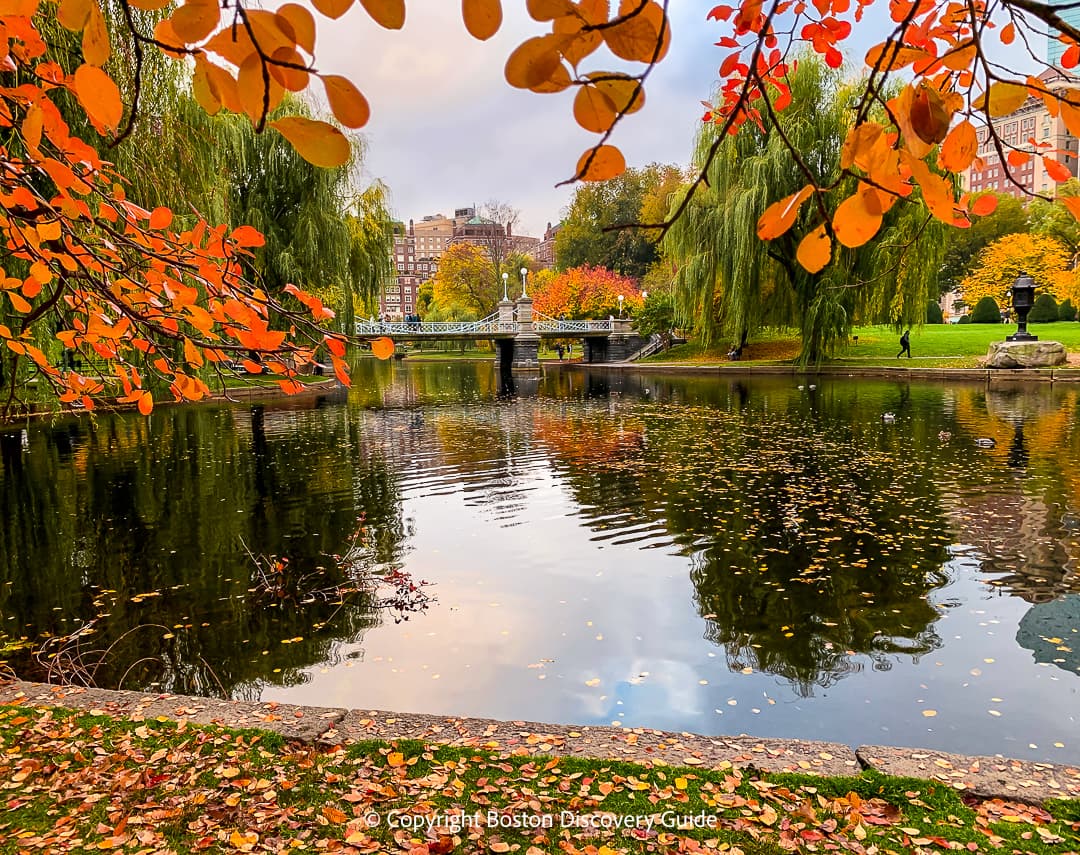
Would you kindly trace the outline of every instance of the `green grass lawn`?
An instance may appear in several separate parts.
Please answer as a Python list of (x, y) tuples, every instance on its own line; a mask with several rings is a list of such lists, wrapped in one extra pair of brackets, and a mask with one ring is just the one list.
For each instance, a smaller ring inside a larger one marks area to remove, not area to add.
[[(991, 343), (1002, 340), (1017, 329), (1015, 324), (964, 324), (960, 325), (929, 325), (912, 329), (910, 338), (913, 362), (919, 363), (928, 360), (973, 365), (986, 355)], [(900, 349), (898, 333), (889, 327), (862, 327), (855, 330), (853, 334), (858, 336), (858, 342), (850, 344), (837, 355), (838, 361), (881, 363), (896, 362), (895, 358)], [(1059, 341), (1070, 351), (1080, 351), (1080, 322), (1057, 322), (1029, 325), (1029, 331), (1041, 339)]]
[[(881, 326), (860, 327), (853, 330), (852, 341), (838, 350), (831, 364), (877, 366), (881, 365), (923, 367), (976, 367), (987, 354), (991, 342), (1000, 341), (1016, 330), (1015, 324), (975, 324), (951, 325), (941, 324), (913, 328), (910, 335), (912, 359), (897, 360), (900, 334), (891, 327)], [(798, 336), (790, 332), (770, 330), (751, 340), (741, 364), (751, 365), (793, 361), (798, 356), (799, 344)], [(694, 341), (648, 358), (643, 362), (658, 363), (680, 362), (704, 364), (727, 363), (728, 343), (706, 349)], [(1080, 322), (1056, 322), (1030, 325), (1028, 330), (1042, 340), (1061, 341), (1069, 352), (1080, 352)]]
[(724, 852), (735, 855), (830, 851), (885, 852), (975, 851), (1042, 855), (1075, 852), (1080, 844), (1080, 801), (1050, 802), (1043, 809), (1007, 802), (967, 803), (945, 783), (870, 774), (839, 778), (760, 774), (750, 770), (641, 765), (617, 760), (498, 754), (478, 748), (438, 747), (414, 741), (357, 743), (327, 751), (285, 743), (277, 734), (181, 724), (163, 720), (135, 721), (18, 706), (0, 708), (1, 852), (278, 852), (331, 851), (357, 853), (397, 851), (423, 855), (473, 852), (584, 855), (659, 852)]

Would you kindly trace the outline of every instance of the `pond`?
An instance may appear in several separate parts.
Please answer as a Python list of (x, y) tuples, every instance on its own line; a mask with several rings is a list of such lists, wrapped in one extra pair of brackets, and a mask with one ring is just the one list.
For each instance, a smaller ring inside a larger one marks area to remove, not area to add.
[[(98, 685), (399, 711), (917, 746), (1075, 763), (1080, 761), (1080, 431), (1077, 386), (1040, 384), (1006, 388), (784, 377), (735, 379), (548, 367), (542, 378), (507, 383), (488, 362), (358, 363), (352, 391), (254, 404), (160, 408), (147, 420), (134, 415), (58, 420), (0, 434), (0, 630), (9, 638), (69, 637), (53, 667), (90, 670)], [(292, 574), (307, 577), (345, 553), (365, 580), (401, 571), (434, 598), (424, 609), (395, 611), (377, 594), (280, 602), (255, 589), (259, 572), (284, 557)], [(7, 655), (26, 676), (42, 673), (25, 651)]]

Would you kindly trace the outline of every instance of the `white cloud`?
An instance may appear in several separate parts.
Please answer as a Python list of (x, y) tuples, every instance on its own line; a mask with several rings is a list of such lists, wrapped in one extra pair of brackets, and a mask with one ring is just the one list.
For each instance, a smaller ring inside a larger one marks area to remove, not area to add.
[[(409, 0), (407, 24), (401, 32), (387, 32), (371, 22), (358, 4), (338, 22), (320, 22), (317, 63), (321, 71), (345, 74), (359, 86), (371, 102), (373, 114), (365, 133), (369, 144), (367, 172), (390, 185), (396, 215), (405, 220), (493, 199), (505, 201), (522, 210), (521, 231), (539, 236), (548, 221), (557, 221), (572, 195), (572, 188), (554, 186), (572, 174), (580, 154), (598, 138), (577, 128), (572, 116), (572, 92), (543, 96), (512, 89), (502, 78), (506, 58), (525, 38), (542, 33), (544, 26), (528, 19), (521, 2), (505, 2), (506, 22), (497, 37), (480, 44), (467, 35), (461, 20), (459, 4), (442, 0)], [(705, 22), (709, 4), (679, 3), (673, 4), (673, 50), (648, 81), (646, 109), (622, 123), (613, 141), (622, 148), (632, 166), (654, 161), (685, 162), (703, 97), (707, 96), (718, 60), (712, 25)], [(587, 60), (590, 68), (602, 67), (602, 51)]]

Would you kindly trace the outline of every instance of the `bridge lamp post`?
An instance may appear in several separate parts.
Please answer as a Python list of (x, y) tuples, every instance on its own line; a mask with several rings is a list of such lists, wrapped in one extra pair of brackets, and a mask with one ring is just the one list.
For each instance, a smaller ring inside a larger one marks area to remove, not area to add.
[(623, 316), (624, 295), (620, 294), (617, 296), (619, 308), (619, 316), (620, 320)]
[(526, 284), (526, 280), (528, 269), (523, 266), (520, 270), (522, 281), (522, 298), (527, 297)]
[(508, 295), (507, 291), (508, 283), (508, 278), (509, 274), (506, 272), (502, 272), (502, 278), (504, 287), (504, 291), (503, 302), (508, 301)]

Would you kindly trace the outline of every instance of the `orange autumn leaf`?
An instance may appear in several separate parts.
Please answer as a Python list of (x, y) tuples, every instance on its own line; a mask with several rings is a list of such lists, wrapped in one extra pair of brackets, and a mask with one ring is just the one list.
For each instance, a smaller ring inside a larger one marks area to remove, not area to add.
[(831, 260), (832, 242), (823, 224), (813, 231), (807, 234), (800, 243), (796, 253), (796, 257), (800, 264), (810, 273), (816, 273), (823, 269)]
[(393, 340), (388, 337), (381, 337), (376, 339), (372, 340), (371, 345), (372, 354), (380, 360), (385, 360), (390, 358), (395, 352), (395, 345)]
[(310, 54), (314, 52), (316, 29), (315, 19), (307, 8), (295, 3), (286, 3), (278, 8), (275, 13), (278, 20), (278, 27), (298, 46)]
[(810, 196), (814, 190), (813, 185), (807, 184), (799, 191), (781, 200), (770, 205), (761, 216), (757, 223), (757, 236), (763, 240), (770, 240), (785, 234), (794, 224), (801, 206)]
[(100, 67), (105, 65), (111, 54), (111, 48), (105, 19), (99, 7), (95, 3), (91, 8), (83, 33), (82, 46), (84, 60), (89, 64)]
[(577, 165), (577, 173), (583, 181), (592, 182), (604, 181), (622, 174), (626, 167), (625, 159), (621, 151), (613, 145), (603, 145), (587, 151), (580, 158)]
[(1015, 167), (1020, 167), (1027, 163), (1032, 158), (1030, 153), (1017, 150), (1011, 150), (1007, 156), (1007, 161), (1010, 166)]
[(319, 12), (329, 18), (336, 19), (342, 16), (352, 7), (354, 0), (312, 0), (312, 3)]
[(987, 216), (993, 213), (996, 209), (998, 205), (998, 197), (992, 193), (988, 193), (976, 199), (972, 205), (971, 209), (972, 213), (978, 216)]
[(921, 82), (915, 91), (911, 102), (910, 123), (911, 127), (921, 140), (929, 144), (941, 143), (947, 136), (951, 119), (951, 114), (940, 94), (932, 87)]
[(114, 131), (118, 128), (123, 115), (123, 104), (118, 87), (106, 73), (96, 66), (84, 64), (77, 68), (74, 75), (74, 87), (77, 98), (92, 120), (107, 129)]
[(864, 245), (879, 231), (882, 223), (882, 215), (873, 198), (861, 189), (839, 205), (833, 217), (833, 229), (838, 241), (847, 248), (855, 248)]
[(560, 52), (561, 40), (553, 35), (529, 38), (512, 52), (505, 65), (504, 74), (508, 83), (516, 88), (530, 89), (540, 85), (551, 79), (563, 61)]
[(1067, 181), (1073, 177), (1071, 171), (1063, 164), (1057, 160), (1048, 156), (1043, 156), (1043, 165), (1048, 175), (1056, 182), (1062, 182)]
[(978, 140), (976, 130), (969, 120), (965, 120), (959, 123), (949, 132), (942, 145), (939, 152), (939, 162), (942, 167), (952, 172), (962, 172), (970, 166), (978, 152)]
[(220, 7), (217, 0), (188, 0), (175, 10), (170, 18), (173, 30), (179, 38), (190, 44), (199, 42), (211, 35), (217, 27), (220, 19)]
[(462, 12), (464, 22), (469, 33), (475, 38), (482, 41), (489, 39), (497, 33), (501, 25), (503, 16), (500, 0), (462, 0)]
[(380, 25), (388, 29), (400, 29), (404, 26), (405, 16), (405, 5), (404, 0), (360, 0), (368, 14)]
[(173, 217), (173, 213), (168, 207), (158, 206), (151, 214), (149, 221), (149, 228), (159, 230), (166, 229), (171, 225)]
[(580, 126), (586, 130), (596, 133), (603, 133), (611, 128), (617, 117), (616, 107), (605, 93), (595, 86), (586, 85), (579, 88), (574, 101), (573, 110), (575, 119)]
[(1058, 201), (1065, 205), (1076, 220), (1080, 221), (1080, 197), (1058, 197), (1056, 201)]
[(370, 108), (365, 97), (347, 78), (336, 75), (326, 75), (322, 78), (328, 102), (335, 117), (342, 125), (351, 128), (360, 128), (366, 124), (370, 116)]
[(145, 416), (149, 415), (152, 412), (154, 405), (153, 399), (151, 393), (147, 391), (142, 393), (139, 397), (137, 406), (140, 413)]

